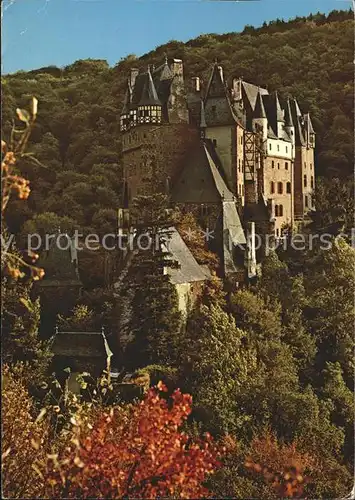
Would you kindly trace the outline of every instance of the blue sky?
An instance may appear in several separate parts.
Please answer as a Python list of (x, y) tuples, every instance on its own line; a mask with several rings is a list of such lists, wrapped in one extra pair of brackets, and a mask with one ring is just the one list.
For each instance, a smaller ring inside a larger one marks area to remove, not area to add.
[(186, 41), (203, 33), (223, 33), (241, 31), (246, 24), (260, 26), (263, 22), (279, 18), (288, 19), (318, 11), (327, 13), (334, 9), (341, 10), (351, 7), (351, 0), (266, 0), (237, 2), (229, 1), (175, 0), (2, 0), (2, 73), (11, 73), (21, 69), (28, 70), (49, 65), (64, 66), (79, 59), (92, 58), (106, 59), (111, 66), (127, 55), (132, 53), (139, 56), (171, 40)]

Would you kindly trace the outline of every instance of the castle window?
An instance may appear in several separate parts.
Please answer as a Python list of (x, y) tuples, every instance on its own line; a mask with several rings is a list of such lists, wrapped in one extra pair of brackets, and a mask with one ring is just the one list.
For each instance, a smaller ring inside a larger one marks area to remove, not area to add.
[(277, 168), (280, 169), (280, 163), (278, 162), (277, 164)]
[(277, 146), (277, 151), (281, 150), (280, 149), (279, 143)]
[(286, 153), (288, 153), (288, 146), (286, 146)]
[(244, 184), (242, 184), (242, 194), (244, 197)]
[(308, 197), (309, 196), (305, 195), (304, 200), (305, 207), (308, 208)]
[(242, 172), (244, 172), (244, 160), (242, 160)]
[(241, 161), (239, 158), (238, 163), (238, 170), (240, 173), (241, 169)]
[(279, 227), (278, 229), (277, 227), (276, 232), (277, 237), (279, 237), (280, 232), (279, 234)]
[(307, 163), (305, 161), (304, 163), (304, 167), (306, 170), (307, 166)]
[(273, 149), (272, 148), (272, 144), (270, 142), (269, 144), (269, 150)]
[(278, 217), (279, 215), (279, 206), (277, 205), (275, 205), (275, 217)]
[(279, 205), (279, 216), (282, 217), (283, 215), (283, 205)]
[(273, 181), (271, 181), (270, 186), (270, 190), (271, 194), (274, 194), (275, 190), (275, 186)]
[(240, 143), (242, 146), (243, 142), (243, 136), (241, 136), (240, 139)]
[(311, 187), (313, 190), (314, 186), (314, 179), (312, 175), (311, 177)]
[(285, 169), (288, 170), (288, 162), (285, 162)]
[(274, 168), (275, 164), (274, 160), (272, 160), (272, 168)]
[(282, 194), (283, 192), (283, 186), (282, 182), (278, 182), (278, 194)]
[(313, 166), (311, 162), (310, 164), (310, 169), (312, 169), (312, 165)]
[(291, 192), (291, 182), (287, 182), (286, 186), (286, 190), (289, 195)]
[(307, 187), (307, 175), (304, 175), (304, 187)]

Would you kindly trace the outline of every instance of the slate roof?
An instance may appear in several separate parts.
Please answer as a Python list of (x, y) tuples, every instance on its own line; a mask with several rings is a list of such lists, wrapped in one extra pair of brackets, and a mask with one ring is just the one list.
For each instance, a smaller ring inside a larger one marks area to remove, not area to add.
[(59, 332), (54, 336), (52, 348), (54, 355), (69, 357), (92, 358), (106, 358), (107, 354), (105, 346), (105, 336), (100, 332)]
[(195, 259), (185, 242), (174, 226), (168, 229), (169, 237), (164, 238), (163, 246), (171, 255), (169, 258), (178, 262), (179, 264), (179, 268), (168, 268), (167, 272), (170, 277), (170, 281), (174, 284), (180, 284), (205, 281), (208, 277), (205, 269), (202, 269)]
[(285, 126), (291, 127), (294, 126), (291, 110), (290, 104), (290, 100), (288, 98), (287, 100), (284, 107), (285, 115)]
[(295, 144), (304, 146), (306, 143), (304, 135), (302, 121), (303, 123), (303, 118), (301, 114), (299, 106), (295, 98), (290, 101), (290, 107), (293, 121), (295, 129)]
[(253, 117), (256, 118), (267, 118), (265, 109), (264, 104), (262, 99), (262, 95), (259, 90), (257, 96), (255, 106), (253, 113)]
[(205, 151), (206, 157), (213, 177), (214, 183), (219, 194), (222, 200), (231, 201), (235, 201), (235, 197), (231, 191), (228, 188), (219, 171), (208, 150), (205, 144), (203, 146)]
[(242, 96), (244, 97), (243, 101), (247, 100), (249, 104), (252, 111), (255, 109), (258, 94), (264, 95), (268, 95), (268, 91), (265, 89), (249, 83), (244, 81), (242, 81)]
[(139, 102), (138, 103), (139, 106), (157, 105), (161, 106), (162, 104), (158, 96), (153, 80), (149, 67), (148, 70), (144, 75), (143, 86)]
[(229, 231), (232, 241), (234, 245), (242, 244), (246, 244), (246, 240), (244, 232), (239, 216), (236, 206), (235, 202), (231, 201), (223, 201), (223, 227)]
[(238, 111), (233, 108), (228, 93), (226, 85), (221, 75), (221, 69), (216, 62), (213, 67), (209, 82), (207, 87), (206, 96), (204, 101), (205, 119), (208, 126), (215, 125), (228, 125), (236, 123), (242, 124), (244, 117), (242, 116), (238, 116)]

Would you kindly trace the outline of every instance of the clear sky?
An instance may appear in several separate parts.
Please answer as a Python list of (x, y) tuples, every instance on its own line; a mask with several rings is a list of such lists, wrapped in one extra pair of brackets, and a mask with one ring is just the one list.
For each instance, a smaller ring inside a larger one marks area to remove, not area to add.
[(111, 66), (130, 53), (139, 56), (171, 40), (187, 41), (204, 33), (224, 33), (241, 31), (247, 23), (258, 28), (263, 22), (279, 18), (288, 19), (317, 12), (327, 13), (335, 9), (340, 10), (349, 8), (352, 4), (351, 0), (256, 0), (252, 1), (166, 0), (2, 0), (2, 73), (10, 73), (21, 69), (27, 70), (50, 65), (62, 66), (70, 64), (79, 59), (91, 58), (106, 59)]

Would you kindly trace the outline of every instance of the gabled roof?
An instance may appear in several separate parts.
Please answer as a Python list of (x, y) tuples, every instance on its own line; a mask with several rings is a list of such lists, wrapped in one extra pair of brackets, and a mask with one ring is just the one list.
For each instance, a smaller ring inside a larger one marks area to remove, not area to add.
[(238, 119), (237, 113), (234, 110), (230, 100), (226, 86), (222, 76), (222, 68), (216, 63), (214, 64), (208, 85), (204, 102), (205, 108), (205, 119), (208, 126), (231, 125), (237, 123), (241, 124), (242, 120), (240, 116)]
[(206, 100), (209, 97), (226, 97), (226, 89), (225, 84), (223, 80), (222, 74), (222, 69), (216, 62), (213, 67), (212, 71), (207, 88), (206, 95)]
[(231, 191), (228, 188), (222, 177), (205, 144), (203, 146), (213, 179), (217, 190), (222, 200), (235, 201), (235, 197)]
[(105, 343), (105, 339), (107, 341), (102, 332), (59, 332), (54, 336), (52, 348), (54, 355), (69, 357), (92, 358), (106, 358), (108, 354)]
[(172, 189), (172, 197), (175, 202), (180, 203), (201, 203), (205, 204), (212, 203), (216, 204), (220, 202), (224, 199), (229, 200), (235, 200), (234, 196), (227, 186), (216, 164), (218, 156), (213, 145), (210, 141), (203, 142), (199, 141), (188, 154), (184, 163), (184, 166)]
[(224, 229), (229, 231), (231, 239), (234, 245), (246, 244), (246, 240), (244, 232), (237, 209), (234, 201), (223, 201), (223, 225)]
[(245, 103), (246, 100), (249, 105), (251, 110), (254, 111), (257, 99), (258, 94), (264, 95), (268, 95), (268, 91), (265, 89), (249, 83), (244, 81), (242, 81), (242, 96)]
[(169, 258), (178, 262), (180, 267), (176, 268), (168, 268), (167, 270), (170, 280), (173, 284), (180, 284), (205, 281), (208, 277), (205, 269), (202, 269), (194, 257), (181, 236), (174, 226), (168, 229), (169, 237), (163, 237), (163, 242), (162, 242), (164, 249), (172, 255)]

